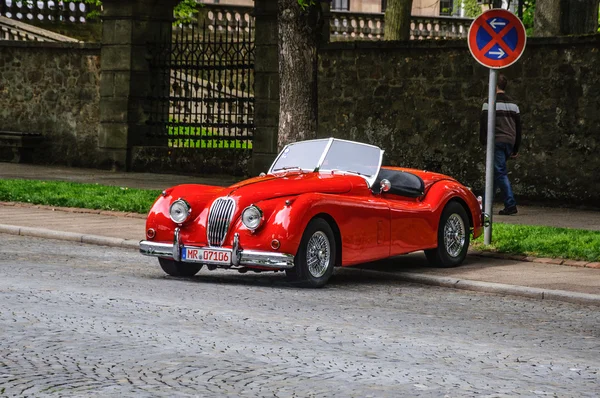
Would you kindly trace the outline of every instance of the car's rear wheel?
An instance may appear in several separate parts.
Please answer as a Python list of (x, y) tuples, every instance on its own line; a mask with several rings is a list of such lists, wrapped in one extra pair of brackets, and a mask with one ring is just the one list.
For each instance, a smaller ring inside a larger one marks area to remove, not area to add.
[(466, 257), (470, 240), (470, 226), (468, 217), (465, 208), (457, 202), (452, 201), (447, 204), (442, 213), (438, 229), (438, 245), (436, 249), (425, 250), (425, 254), (428, 260), (431, 265), (445, 268), (454, 267), (460, 265)]
[(159, 263), (164, 272), (171, 276), (182, 277), (188, 277), (196, 275), (201, 269), (203, 265), (201, 264), (197, 264), (185, 263), (163, 258), (159, 258)]
[(291, 269), (286, 270), (286, 274), (291, 281), (298, 286), (315, 288), (325, 285), (333, 273), (336, 253), (336, 244), (334, 234), (331, 227), (324, 219), (316, 218), (309, 223), (305, 230), (296, 256), (294, 260), (295, 266)]

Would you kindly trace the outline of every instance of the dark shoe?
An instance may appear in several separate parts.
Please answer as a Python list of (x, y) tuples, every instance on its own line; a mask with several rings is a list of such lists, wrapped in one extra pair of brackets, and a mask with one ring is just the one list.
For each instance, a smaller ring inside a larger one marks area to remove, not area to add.
[(499, 215), (510, 215), (517, 214), (518, 212), (516, 205), (511, 207), (505, 208), (499, 211)]

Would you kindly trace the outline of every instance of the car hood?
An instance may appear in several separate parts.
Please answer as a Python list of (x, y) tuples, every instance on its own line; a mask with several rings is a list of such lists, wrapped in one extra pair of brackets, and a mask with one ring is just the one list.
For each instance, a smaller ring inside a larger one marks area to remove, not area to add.
[(359, 177), (340, 175), (334, 175), (314, 172), (308, 173), (295, 172), (293, 173), (283, 173), (275, 175), (267, 175), (246, 180), (229, 187), (228, 195), (232, 197), (238, 202), (245, 202), (239, 204), (246, 204), (256, 203), (263, 200), (281, 197), (294, 196), (309, 193), (316, 193), (339, 194), (349, 192), (353, 185), (352, 180), (356, 178), (365, 181)]

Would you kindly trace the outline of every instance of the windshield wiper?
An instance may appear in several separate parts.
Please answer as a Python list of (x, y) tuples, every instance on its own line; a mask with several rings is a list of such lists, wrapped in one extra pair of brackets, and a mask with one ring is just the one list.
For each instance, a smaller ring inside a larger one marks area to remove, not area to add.
[(288, 166), (279, 168), (273, 170), (273, 172), (284, 170), (291, 170), (296, 169), (301, 170), (303, 169), (297, 166)]
[(361, 176), (367, 177), (371, 177), (370, 175), (362, 173), (357, 171), (347, 170), (347, 172), (357, 174)]
[(357, 171), (349, 170), (336, 169), (332, 169), (329, 171), (334, 172), (351, 173), (366, 177), (372, 177), (371, 175), (365, 174)]

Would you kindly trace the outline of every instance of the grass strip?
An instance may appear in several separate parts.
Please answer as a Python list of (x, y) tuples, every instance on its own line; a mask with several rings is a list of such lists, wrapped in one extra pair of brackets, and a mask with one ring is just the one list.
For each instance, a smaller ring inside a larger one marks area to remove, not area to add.
[[(227, 140), (223, 138), (219, 138), (218, 133), (214, 133), (212, 129), (182, 125), (168, 125), (168, 135), (175, 138), (169, 138), (169, 147), (188, 148), (232, 149), (252, 150), (252, 141), (243, 139)], [(178, 123), (172, 120), (171, 123)], [(217, 137), (212, 139), (210, 137)]]
[(97, 184), (87, 184), (57, 181), (19, 180), (0, 180), (0, 201), (20, 202), (61, 207), (70, 207), (105, 210), (139, 213), (143, 214), (148, 212), (153, 203), (162, 191), (156, 190), (133, 189), (125, 187), (106, 186)]
[[(0, 201), (10, 201), (62, 207), (73, 207), (139, 213), (146, 214), (161, 191), (157, 190), (132, 189), (125, 187), (121, 187), (54, 181), (22, 180), (0, 180)], [(483, 243), (483, 236), (472, 242), (472, 247), (478, 250), (539, 257), (561, 258), (594, 262), (600, 261), (600, 232), (594, 231), (538, 226), (532, 226), (494, 223), (492, 245), (485, 247)]]
[(477, 250), (496, 252), (537, 257), (558, 258), (596, 262), (600, 261), (600, 232), (596, 231), (563, 228), (495, 223), (493, 227), (492, 244), (487, 247), (483, 245), (483, 235), (473, 242), (472, 247)]

